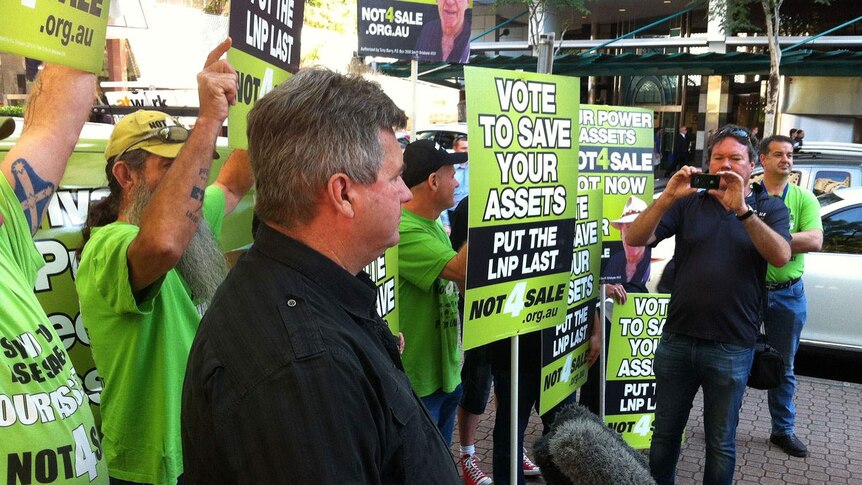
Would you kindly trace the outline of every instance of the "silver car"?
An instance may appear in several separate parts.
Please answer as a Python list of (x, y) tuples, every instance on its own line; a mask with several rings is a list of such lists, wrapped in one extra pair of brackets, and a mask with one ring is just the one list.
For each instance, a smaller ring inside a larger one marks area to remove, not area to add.
[[(811, 191), (816, 195), (828, 193), (841, 188), (862, 186), (862, 157), (858, 156), (846, 157), (837, 156), (825, 157), (813, 157), (808, 154), (799, 154), (794, 157), (794, 162), (790, 177), (790, 182)], [(759, 183), (763, 177), (763, 167), (758, 167), (753, 172), (750, 179), (752, 183)]]
[(806, 269), (803, 277), (808, 303), (808, 320), (801, 336), (802, 344), (849, 350), (862, 353), (862, 313), (857, 299), (862, 295), (862, 186), (835, 190), (819, 197), (824, 236), (822, 251), (806, 254)]
[(429, 139), (434, 141), (444, 148), (451, 151), (454, 140), (458, 137), (467, 137), (467, 127), (466, 123), (452, 123), (448, 124), (433, 125), (427, 128), (418, 130), (416, 136), (417, 140)]

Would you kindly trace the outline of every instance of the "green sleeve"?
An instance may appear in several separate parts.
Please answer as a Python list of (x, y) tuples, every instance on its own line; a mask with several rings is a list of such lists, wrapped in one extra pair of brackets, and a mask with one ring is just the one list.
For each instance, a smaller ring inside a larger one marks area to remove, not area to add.
[[(136, 299), (131, 283), (128, 262), (128, 249), (140, 230), (137, 226), (124, 223), (114, 223), (98, 230), (88, 244), (87, 251), (82, 258), (81, 266), (88, 272), (83, 278), (79, 278), (79, 283), (93, 286), (113, 313), (121, 314), (125, 313), (148, 314), (153, 311), (153, 301), (159, 293), (165, 276), (161, 277), (145, 289), (140, 301)], [(80, 294), (89, 292), (79, 290)]]
[(813, 193), (805, 190), (800, 190), (800, 210), (798, 227), (800, 232), (815, 229), (822, 230), (822, 222), (820, 214), (820, 205)]
[(446, 264), (457, 254), (450, 245), (419, 228), (404, 229), (400, 234), (399, 253), (399, 275), (407, 281), (425, 291), (430, 290), (434, 282), (439, 276)]
[(226, 202), (226, 198), (222, 189), (215, 185), (211, 185), (206, 188), (202, 210), (203, 216), (216, 238), (220, 238), (222, 229), (222, 223), (224, 218)]
[[(0, 227), (0, 253), (2, 257), (14, 263), (24, 279), (31, 288), (35, 285), (39, 268), (43, 267), (45, 262), (41, 254), (37, 249), (30, 231), (30, 227), (25, 217), (19, 201), (5, 176), (0, 172), (0, 212), (5, 220)], [(8, 282), (0, 282), (1, 285)]]

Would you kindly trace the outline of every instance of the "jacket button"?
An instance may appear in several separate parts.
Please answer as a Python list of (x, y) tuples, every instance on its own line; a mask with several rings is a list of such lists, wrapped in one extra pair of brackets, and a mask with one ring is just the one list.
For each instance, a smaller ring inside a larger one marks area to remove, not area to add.
[(287, 301), (287, 305), (290, 307), (295, 307), (297, 303), (295, 299), (290, 299)]

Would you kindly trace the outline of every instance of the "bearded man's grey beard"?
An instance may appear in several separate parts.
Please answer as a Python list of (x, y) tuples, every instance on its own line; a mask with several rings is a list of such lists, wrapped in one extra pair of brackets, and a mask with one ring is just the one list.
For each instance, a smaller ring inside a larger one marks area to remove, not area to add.
[[(193, 302), (198, 303), (209, 302), (227, 274), (227, 266), (225, 258), (219, 244), (207, 223), (201, 220), (188, 246), (179, 261), (176, 267), (190, 288)], [(133, 188), (131, 193), (132, 199), (126, 211), (129, 222), (139, 226), (144, 210), (155, 192), (144, 183), (140, 183)]]

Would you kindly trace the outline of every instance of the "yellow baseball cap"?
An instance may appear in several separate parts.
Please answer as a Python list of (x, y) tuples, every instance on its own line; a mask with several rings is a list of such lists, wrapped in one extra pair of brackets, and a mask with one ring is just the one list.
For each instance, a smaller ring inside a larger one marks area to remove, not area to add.
[[(140, 110), (122, 118), (116, 125), (107, 144), (104, 157), (108, 160), (130, 149), (140, 149), (156, 155), (168, 158), (176, 158), (188, 136), (188, 130), (174, 118), (162, 112), (147, 110)], [(170, 127), (178, 127), (185, 129), (184, 136), (179, 138), (175, 141), (166, 141), (164, 136), (157, 136), (158, 131)]]
[(0, 140), (4, 139), (11, 135), (14, 131), (16, 126), (14, 120), (10, 117), (0, 117)]

